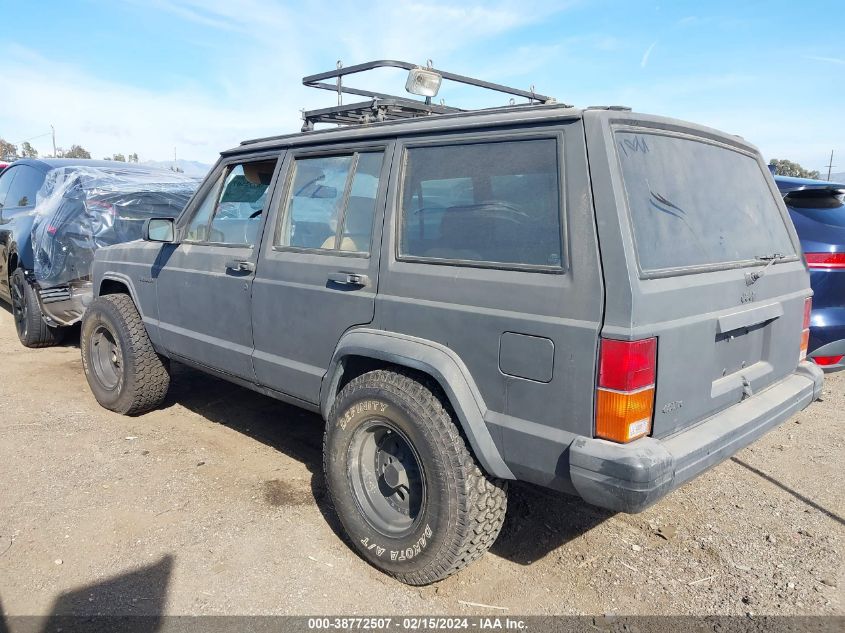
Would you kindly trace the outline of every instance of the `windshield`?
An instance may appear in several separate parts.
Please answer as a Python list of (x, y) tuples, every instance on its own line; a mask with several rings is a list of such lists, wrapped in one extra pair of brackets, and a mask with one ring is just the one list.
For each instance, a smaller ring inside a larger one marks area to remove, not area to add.
[(774, 196), (758, 163), (752, 156), (709, 142), (650, 132), (619, 131), (614, 133), (640, 265), (644, 272), (693, 267), (726, 265), (779, 255), (794, 256), (795, 250)]

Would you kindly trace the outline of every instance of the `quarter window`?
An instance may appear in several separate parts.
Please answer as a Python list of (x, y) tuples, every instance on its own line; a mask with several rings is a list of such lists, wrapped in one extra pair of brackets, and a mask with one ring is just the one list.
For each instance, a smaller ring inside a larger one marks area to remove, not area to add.
[(336, 250), (347, 252), (366, 253), (370, 251), (373, 222), (383, 156), (383, 152), (366, 152), (340, 156), (300, 158), (294, 161), (292, 181), (285, 202), (284, 220), (277, 245), (309, 249)]
[(413, 147), (407, 150), (404, 174), (399, 254), (406, 257), (500, 265), (561, 267), (562, 253), (558, 148), (555, 139), (535, 139), (435, 146)]

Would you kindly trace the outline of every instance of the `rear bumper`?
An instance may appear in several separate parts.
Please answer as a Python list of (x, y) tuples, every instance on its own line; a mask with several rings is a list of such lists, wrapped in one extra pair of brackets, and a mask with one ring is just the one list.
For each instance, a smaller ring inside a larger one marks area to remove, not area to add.
[(572, 484), (579, 495), (589, 503), (612, 510), (633, 513), (641, 511), (684, 483), (737, 452), (820, 397), (823, 383), (823, 372), (813, 364), (805, 362), (800, 364), (795, 373), (764, 391), (691, 428), (661, 440), (646, 438), (624, 445), (597, 439), (579, 438), (569, 448), (569, 467)]
[[(845, 306), (839, 305), (832, 306), (825, 305), (814, 308), (811, 315), (809, 350), (809, 357), (828, 357), (845, 355)], [(845, 369), (845, 359), (839, 363), (821, 368), (827, 372)], [(834, 274), (845, 277), (845, 271), (838, 271)], [(828, 296), (828, 300), (832, 297)]]
[(842, 357), (838, 363), (821, 366), (822, 370), (827, 373), (839, 371), (845, 369), (845, 336), (841, 339), (832, 341), (815, 349), (809, 356), (811, 360), (818, 358)]
[(41, 308), (46, 320), (50, 326), (70, 326), (80, 321), (87, 307), (91, 303), (93, 286), (90, 281), (76, 281), (68, 285), (57, 286), (46, 289), (37, 288)]

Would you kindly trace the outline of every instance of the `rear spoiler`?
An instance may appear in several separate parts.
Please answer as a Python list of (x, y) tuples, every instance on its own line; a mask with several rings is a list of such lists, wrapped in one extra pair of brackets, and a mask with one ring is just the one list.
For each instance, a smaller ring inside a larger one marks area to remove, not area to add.
[(837, 193), (845, 192), (845, 184), (820, 180), (775, 176), (775, 181), (780, 191), (781, 195), (785, 196), (799, 192), (825, 192), (825, 191)]

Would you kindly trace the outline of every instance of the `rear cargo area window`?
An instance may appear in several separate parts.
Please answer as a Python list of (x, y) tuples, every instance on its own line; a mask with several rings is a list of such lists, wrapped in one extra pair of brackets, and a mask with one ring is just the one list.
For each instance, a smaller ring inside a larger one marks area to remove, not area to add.
[(399, 255), (407, 257), (500, 265), (537, 266), (560, 268), (562, 259), (559, 171), (557, 141), (553, 139), (528, 140), (473, 143), (438, 146), (412, 147), (407, 150), (403, 186)]
[(615, 131), (615, 140), (641, 269), (646, 272), (694, 267), (727, 265), (777, 254), (793, 256), (795, 251), (783, 218), (761, 167), (753, 157), (726, 147), (703, 141), (655, 133)]

